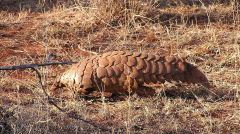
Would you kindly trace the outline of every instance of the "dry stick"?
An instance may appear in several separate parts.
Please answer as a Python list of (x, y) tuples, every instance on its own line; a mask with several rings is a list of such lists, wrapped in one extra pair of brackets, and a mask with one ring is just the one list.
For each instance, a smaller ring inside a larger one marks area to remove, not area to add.
[(49, 54), (47, 61), (48, 64), (52, 55), (53, 56), (56, 58), (56, 55), (49, 51), (46, 44), (44, 43), (46, 49)]
[(61, 64), (78, 63), (76, 62), (59, 62), (55, 63), (48, 63), (32, 64), (26, 65), (14, 66), (4, 67), (0, 68), (0, 70), (12, 70), (23, 69), (30, 68), (34, 70), (38, 75), (40, 84), (41, 84), (42, 89), (44, 93), (47, 97), (47, 99), (49, 102), (49, 103), (53, 105), (62, 112), (66, 114), (70, 117), (76, 119), (81, 120), (97, 128), (101, 129), (105, 131), (108, 131), (112, 133), (112, 130), (104, 128), (92, 123), (93, 122), (90, 122), (79, 117), (78, 117), (66, 112), (66, 111), (62, 109), (56, 104), (52, 101), (50, 97), (47, 93), (43, 86), (42, 81), (41, 73), (39, 71), (36, 67), (39, 66), (56, 65)]
[(54, 65), (65, 64), (78, 63), (76, 62), (54, 62), (50, 63), (45, 63), (33, 64), (25, 65), (15, 66), (1, 67), (0, 70), (15, 70), (22, 69), (31, 68), (39, 66), (43, 66)]

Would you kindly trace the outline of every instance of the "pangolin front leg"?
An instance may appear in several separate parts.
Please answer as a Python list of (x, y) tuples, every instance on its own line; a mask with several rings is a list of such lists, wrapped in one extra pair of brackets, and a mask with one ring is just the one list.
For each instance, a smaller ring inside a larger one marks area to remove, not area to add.
[[(84, 60), (73, 66), (70, 69), (63, 73), (53, 86), (52, 85), (51, 90), (56, 90), (57, 88), (66, 87), (72, 90), (74, 94), (83, 95), (87, 95), (93, 91), (102, 91), (114, 93), (131, 93), (129, 94), (137, 93), (143, 95), (145, 91), (142, 86), (145, 82), (146, 84), (159, 82), (161, 83), (165, 83), (165, 81), (179, 81), (190, 84), (191, 83), (195, 84), (196, 83), (201, 84), (206, 87), (209, 87), (209, 83), (208, 80), (204, 74), (194, 66), (186, 62), (183, 58), (179, 57), (169, 56), (159, 56), (145, 53), (133, 52), (114, 51), (94, 56), (90, 58)], [(153, 95), (155, 93), (150, 90), (149, 95)]]

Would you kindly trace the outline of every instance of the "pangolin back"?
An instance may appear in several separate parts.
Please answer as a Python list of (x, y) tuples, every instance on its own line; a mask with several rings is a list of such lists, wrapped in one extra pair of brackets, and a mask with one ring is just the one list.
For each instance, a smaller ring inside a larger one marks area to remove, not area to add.
[(146, 84), (159, 82), (164, 83), (167, 81), (179, 81), (190, 84), (191, 83), (195, 84), (196, 83), (202, 84), (203, 86), (208, 87), (209, 83), (205, 75), (194, 66), (189, 63), (185, 62), (183, 58), (179, 57), (169, 56), (159, 56), (145, 53), (133, 52), (114, 51), (112, 52), (108, 52), (101, 55), (92, 56), (91, 58), (88, 58), (78, 63), (62, 74), (56, 82), (51, 88), (51, 91), (61, 87), (66, 87), (73, 90), (75, 94), (82, 95), (86, 95), (94, 91), (102, 91), (114, 93), (124, 93), (128, 92), (133, 93), (142, 93), (141, 87), (145, 82)]

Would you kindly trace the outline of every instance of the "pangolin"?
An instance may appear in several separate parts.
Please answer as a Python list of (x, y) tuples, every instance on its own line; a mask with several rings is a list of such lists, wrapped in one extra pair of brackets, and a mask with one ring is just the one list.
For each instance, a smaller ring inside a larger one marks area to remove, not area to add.
[[(161, 83), (165, 83), (165, 81), (180, 81), (184, 83), (193, 84), (197, 83), (201, 84), (206, 87), (209, 87), (209, 83), (208, 80), (204, 74), (194, 66), (191, 64), (186, 62), (183, 58), (179, 57), (169, 56), (159, 56), (145, 53), (135, 52), (114, 51), (112, 52), (108, 52), (101, 55), (96, 55), (86, 59), (74, 65), (60, 76), (50, 89), (53, 91), (57, 89), (62, 87), (66, 87), (72, 90), (74, 95), (87, 95), (94, 91), (103, 91), (113, 93), (131, 93), (129, 94), (137, 93), (141, 95), (148, 95), (144, 90), (142, 86), (145, 82), (146, 84), (159, 82)], [(152, 91), (149, 95), (153, 95)]]

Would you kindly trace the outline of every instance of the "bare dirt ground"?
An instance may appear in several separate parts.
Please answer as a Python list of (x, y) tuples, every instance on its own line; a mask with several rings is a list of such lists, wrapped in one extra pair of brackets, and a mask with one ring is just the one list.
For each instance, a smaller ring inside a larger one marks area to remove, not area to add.
[[(90, 2), (83, 4), (77, 3), (67, 7), (60, 5), (54, 6), (51, 10), (43, 12), (30, 12), (30, 10), (23, 10), (14, 12), (0, 11), (0, 67), (8, 66), (23, 65), (31, 63), (46, 63), (49, 54), (44, 45), (57, 56), (51, 59), (51, 62), (73, 61), (80, 61), (96, 53), (101, 54), (105, 52), (117, 50), (147, 52), (158, 55), (171, 55), (185, 57), (187, 61), (195, 65), (206, 74), (213, 87), (208, 89), (195, 85), (187, 85), (183, 83), (150, 84), (151, 87), (161, 89), (160, 93), (153, 97), (148, 98), (135, 95), (125, 95), (72, 99), (60, 96), (54, 99), (58, 105), (67, 111), (101, 126), (117, 132), (128, 133), (240, 133), (240, 107), (239, 103), (240, 63), (240, 18), (239, 3), (214, 3), (207, 6), (203, 4), (202, 6), (177, 4), (159, 8), (158, 3), (152, 4), (146, 3), (135, 0), (121, 1), (106, 1)], [(81, 121), (70, 118), (48, 103), (42, 90), (36, 73), (30, 69), (24, 70), (0, 71), (0, 117), (16, 108), (11, 116), (6, 117), (0, 123), (0, 132), (13, 133), (107, 133)], [(70, 65), (55, 65), (38, 68), (42, 74), (44, 87), (48, 89), (62, 72), (71, 67)]]

